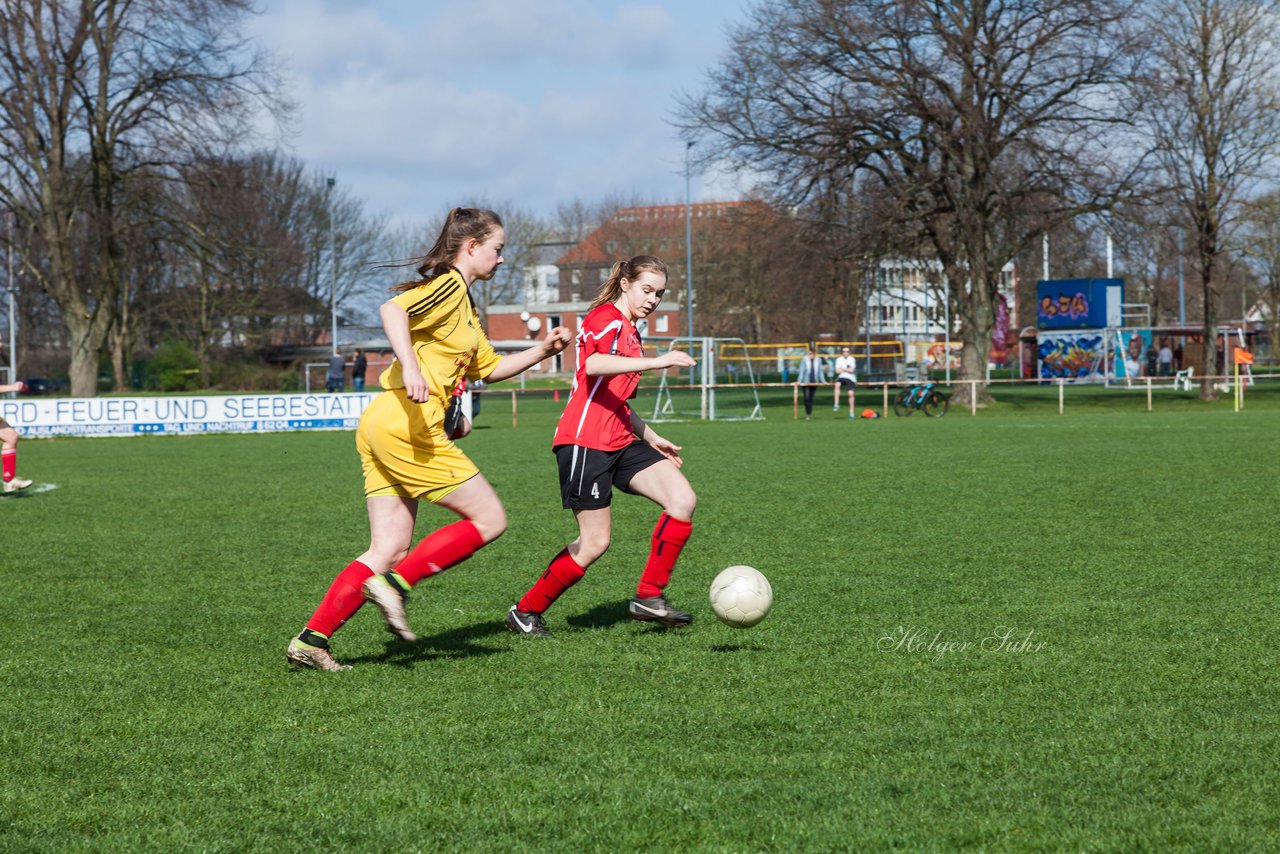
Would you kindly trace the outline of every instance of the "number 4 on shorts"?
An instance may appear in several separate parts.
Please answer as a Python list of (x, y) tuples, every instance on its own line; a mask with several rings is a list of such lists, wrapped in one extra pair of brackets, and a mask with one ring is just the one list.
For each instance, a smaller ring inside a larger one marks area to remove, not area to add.
[(593, 482), (591, 490), (591, 496), (594, 498), (599, 498), (599, 491), (597, 482)]

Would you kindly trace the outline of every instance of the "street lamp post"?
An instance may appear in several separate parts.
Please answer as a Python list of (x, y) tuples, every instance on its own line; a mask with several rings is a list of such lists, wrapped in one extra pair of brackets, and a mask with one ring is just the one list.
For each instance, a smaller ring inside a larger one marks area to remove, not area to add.
[(1183, 258), (1184, 248), (1184, 233), (1180, 228), (1178, 243), (1178, 290), (1179, 312), (1179, 326), (1185, 326), (1186, 322), (1185, 291), (1184, 290), (1184, 262)]
[(685, 170), (686, 186), (686, 203), (685, 208), (686, 230), (686, 281), (685, 294), (687, 310), (687, 336), (693, 338), (693, 283), (692, 260), (691, 221), (691, 191), (690, 152), (695, 142), (691, 140), (686, 142)]
[(7, 258), (8, 324), (8, 340), (10, 349), (9, 382), (13, 383), (18, 381), (18, 369), (16, 317), (16, 289), (14, 281), (14, 221), (17, 215), (11, 213), (9, 218)]
[(327, 180), (327, 191), (331, 271), (330, 286), (331, 332), (331, 342), (333, 354), (338, 355), (336, 299), (337, 268), (333, 192), (336, 179), (330, 176)]

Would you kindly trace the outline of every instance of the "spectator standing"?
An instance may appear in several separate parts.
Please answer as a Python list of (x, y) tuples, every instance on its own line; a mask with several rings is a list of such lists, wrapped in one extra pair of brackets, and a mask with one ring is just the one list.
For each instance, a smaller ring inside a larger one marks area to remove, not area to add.
[(840, 392), (842, 388), (847, 391), (849, 419), (857, 418), (855, 412), (856, 360), (851, 354), (850, 347), (842, 347), (840, 356), (835, 360), (834, 370), (836, 374), (834, 389), (834, 400), (833, 411), (839, 411)]
[(356, 349), (353, 364), (353, 387), (355, 392), (362, 393), (365, 387), (365, 377), (367, 369), (367, 359), (362, 349)]
[(330, 357), (326, 381), (326, 390), (330, 393), (341, 392), (345, 390), (345, 361), (340, 352), (336, 352)]
[(1158, 355), (1158, 370), (1159, 376), (1164, 377), (1173, 376), (1174, 372), (1173, 367), (1174, 355), (1167, 338), (1162, 340)]
[(805, 420), (811, 420), (813, 404), (818, 385), (824, 385), (827, 381), (824, 360), (818, 355), (813, 347), (809, 347), (806, 354), (801, 360), (797, 378), (797, 382), (802, 388), (805, 411)]

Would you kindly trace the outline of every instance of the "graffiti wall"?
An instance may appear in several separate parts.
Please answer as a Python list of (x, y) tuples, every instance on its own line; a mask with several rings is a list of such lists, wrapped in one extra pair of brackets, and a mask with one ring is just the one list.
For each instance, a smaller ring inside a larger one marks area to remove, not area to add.
[(1106, 351), (1105, 332), (1101, 330), (1085, 330), (1044, 333), (1039, 334), (1037, 351), (1040, 379), (1064, 379), (1074, 381), (1103, 381), (1106, 377)]

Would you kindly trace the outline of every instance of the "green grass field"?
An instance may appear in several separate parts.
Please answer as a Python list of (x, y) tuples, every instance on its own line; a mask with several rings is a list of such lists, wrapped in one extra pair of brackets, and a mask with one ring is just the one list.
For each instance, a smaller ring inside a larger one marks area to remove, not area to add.
[[(616, 501), (614, 547), (547, 616), (552, 639), (519, 638), (502, 630), (501, 616), (574, 532), (571, 514), (560, 511), (549, 439), (557, 408), (549, 399), (522, 399), (517, 431), (502, 396), (490, 395), (467, 449), (506, 500), (511, 530), (468, 562), (419, 586), (408, 612), (421, 641), (395, 643), (366, 607), (333, 640), (348, 673), (289, 672), (282, 653), (338, 570), (367, 545), (359, 469), (350, 433), (35, 441), (20, 445), (20, 471), (55, 490), (0, 501), (6, 610), (0, 646), (0, 851), (95, 851), (846, 850), (1269, 850), (1279, 837), (1276, 505), (1280, 497), (1280, 401), (1260, 391), (1243, 412), (1166, 393), (1150, 414), (1135, 393), (1080, 392), (1059, 417), (1055, 390), (1031, 387), (978, 414), (848, 422), (822, 397), (813, 422), (791, 421), (790, 395), (771, 397), (763, 423), (677, 423), (658, 428), (685, 446), (686, 472), (700, 495), (695, 531), (668, 593), (697, 616), (687, 632), (659, 631), (624, 618), (657, 509), (630, 495)], [(759, 627), (741, 632), (716, 623), (705, 600), (712, 575), (735, 562), (758, 566), (774, 583), (775, 610)], [(442, 510), (423, 508), (419, 534), (448, 520)]]

